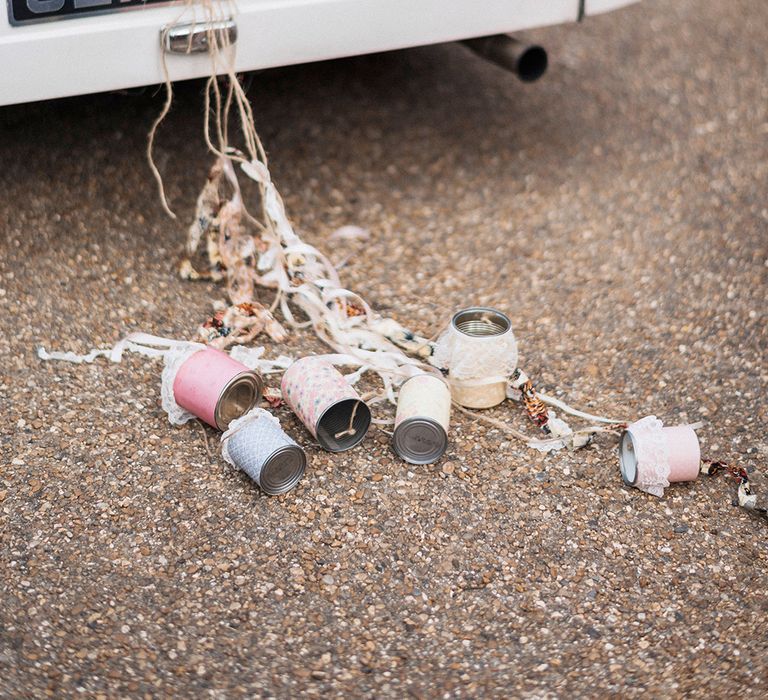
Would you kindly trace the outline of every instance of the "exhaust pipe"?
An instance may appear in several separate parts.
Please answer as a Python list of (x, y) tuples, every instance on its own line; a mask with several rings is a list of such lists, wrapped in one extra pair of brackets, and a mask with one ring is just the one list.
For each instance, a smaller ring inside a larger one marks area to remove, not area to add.
[(516, 74), (519, 79), (525, 82), (533, 82), (540, 78), (546, 71), (548, 63), (547, 51), (539, 45), (527, 44), (505, 34), (496, 35), (464, 40), (462, 43), (478, 55)]

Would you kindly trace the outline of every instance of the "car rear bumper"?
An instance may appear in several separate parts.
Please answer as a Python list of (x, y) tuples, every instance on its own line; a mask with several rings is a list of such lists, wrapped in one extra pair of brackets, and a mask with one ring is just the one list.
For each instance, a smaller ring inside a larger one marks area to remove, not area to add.
[[(236, 20), (239, 36), (236, 47), (236, 67), (239, 71), (259, 69), (442, 42), (575, 21), (581, 12), (579, 0), (366, 0), (239, 0)], [(185, 9), (183, 2), (100, 15), (51, 21), (23, 26), (11, 26), (6, 16), (0, 23), (0, 105), (146, 85), (163, 81), (159, 30), (165, 25), (194, 19), (193, 8)], [(211, 65), (207, 55), (186, 56), (168, 55), (167, 68), (173, 81), (210, 75)], [(625, 6), (636, 0), (585, 0), (586, 15)]]

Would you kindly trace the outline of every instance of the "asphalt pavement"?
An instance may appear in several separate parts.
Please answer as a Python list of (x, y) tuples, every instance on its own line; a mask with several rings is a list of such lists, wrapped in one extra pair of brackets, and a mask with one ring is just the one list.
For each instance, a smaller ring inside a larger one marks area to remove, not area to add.
[[(448, 453), (434, 466), (408, 466), (393, 454), (387, 434), (375, 428), (360, 447), (338, 456), (321, 451), (285, 408), (278, 413), (286, 429), (308, 449), (309, 468), (296, 490), (270, 498), (220, 458), (213, 429), (170, 426), (159, 404), (160, 362), (132, 355), (119, 364), (41, 363), (35, 348), (77, 350), (108, 346), (132, 330), (188, 339), (224, 292), (214, 284), (185, 282), (175, 275), (195, 201), (211, 161), (202, 137), (202, 82), (179, 85), (172, 112), (158, 133), (157, 155), (177, 222), (163, 213), (145, 158), (146, 134), (164, 99), (156, 88), (6, 108), (0, 112), (0, 448), (0, 697), (494, 697), (651, 696), (764, 697), (768, 692), (768, 523), (733, 505), (736, 487), (723, 476), (670, 486), (661, 499), (622, 485), (615, 437), (604, 436), (582, 451), (541, 455), (489, 426), (454, 413)], [(768, 5), (760, 0), (647, 2), (581, 23), (528, 33), (550, 51), (550, 71), (530, 86), (454, 44), (268, 71), (247, 77), (248, 91), (275, 179), (301, 236), (343, 261), (342, 280), (382, 311), (429, 335), (456, 309), (475, 304), (493, 305), (511, 315), (523, 366), (539, 387), (588, 410), (632, 419), (653, 413), (669, 424), (701, 420), (702, 453), (747, 468), (758, 497), (768, 504), (766, 321), (768, 317)], [(309, 331), (296, 331), (283, 346), (265, 342), (269, 354), (322, 351)], [(327, 235), (346, 223), (370, 229), (370, 241), (328, 246)], [(509, 402), (488, 415), (531, 432), (518, 405)]]

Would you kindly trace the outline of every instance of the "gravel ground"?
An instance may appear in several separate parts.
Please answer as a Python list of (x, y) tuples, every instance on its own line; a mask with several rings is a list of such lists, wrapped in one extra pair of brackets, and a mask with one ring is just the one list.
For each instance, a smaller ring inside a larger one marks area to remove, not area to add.
[[(40, 364), (36, 346), (81, 350), (110, 344), (132, 329), (188, 338), (222, 292), (212, 285), (181, 282), (173, 272), (208, 164), (201, 133), (200, 82), (180, 86), (173, 111), (159, 134), (158, 152), (177, 223), (163, 215), (143, 155), (148, 127), (163, 102), (158, 91), (102, 95), (3, 110), (0, 222), (0, 382), (3, 466), (0, 475), (0, 696), (17, 698), (79, 694), (88, 697), (352, 696), (419, 697), (625, 695), (730, 697), (768, 694), (768, 549), (765, 522), (733, 506), (734, 486), (719, 478), (673, 486), (661, 500), (621, 485), (614, 438), (604, 437), (580, 453), (542, 456), (463, 416), (455, 416), (449, 452), (437, 465), (409, 467), (397, 459), (379, 430), (352, 452), (332, 456), (309, 445), (310, 468), (297, 489), (272, 499), (206, 449), (200, 425), (169, 427), (159, 404), (159, 364), (132, 356), (120, 365)], [(408, 325), (433, 333), (452, 310), (474, 303), (497, 305), (512, 315), (524, 366), (542, 387), (599, 412), (634, 417), (654, 413), (670, 423), (704, 418), (703, 452), (750, 467), (757, 492), (766, 498), (766, 277), (768, 273), (768, 5), (760, 0), (651, 2), (576, 25), (531, 33), (551, 50), (551, 71), (539, 84), (523, 85), (454, 44), (273, 71), (251, 77), (249, 90), (276, 178), (294, 220), (309, 241), (322, 246), (332, 230), (348, 222), (371, 228), (372, 241), (333, 252), (348, 285)], [(298, 332), (281, 351), (321, 349), (309, 334)], [(514, 403), (490, 414), (531, 431)], [(283, 424), (306, 445), (308, 434), (283, 410)]]

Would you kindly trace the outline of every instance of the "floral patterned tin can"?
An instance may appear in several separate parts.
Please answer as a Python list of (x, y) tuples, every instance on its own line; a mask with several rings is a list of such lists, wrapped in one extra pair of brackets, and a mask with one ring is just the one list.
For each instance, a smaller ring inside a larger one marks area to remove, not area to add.
[(363, 441), (371, 422), (371, 411), (353, 387), (349, 385), (342, 374), (328, 361), (320, 357), (305, 357), (294, 362), (284, 373), (281, 385), (283, 399), (324, 449), (333, 452), (346, 451)]
[(451, 407), (451, 392), (445, 381), (436, 375), (423, 373), (410, 378), (400, 387), (393, 437), (393, 447), (396, 453), (407, 462), (414, 464), (427, 464), (438, 460), (444, 453), (447, 447)]

